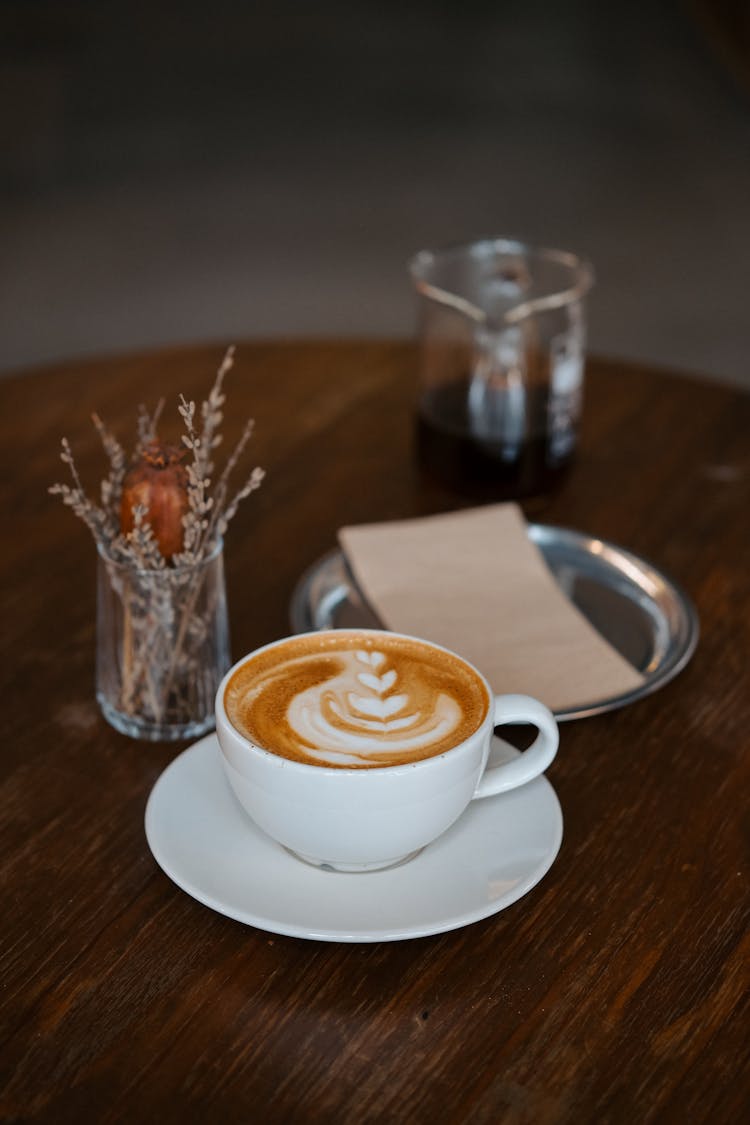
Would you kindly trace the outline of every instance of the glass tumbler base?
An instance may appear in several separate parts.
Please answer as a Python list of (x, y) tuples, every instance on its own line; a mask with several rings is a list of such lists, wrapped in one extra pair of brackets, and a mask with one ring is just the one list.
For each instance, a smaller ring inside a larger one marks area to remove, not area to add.
[(215, 725), (214, 715), (210, 714), (201, 719), (179, 724), (163, 724), (152, 722), (118, 712), (101, 693), (97, 693), (97, 701), (104, 717), (111, 726), (121, 733), (135, 739), (155, 742), (160, 741), (166, 742), (195, 739), (214, 729)]

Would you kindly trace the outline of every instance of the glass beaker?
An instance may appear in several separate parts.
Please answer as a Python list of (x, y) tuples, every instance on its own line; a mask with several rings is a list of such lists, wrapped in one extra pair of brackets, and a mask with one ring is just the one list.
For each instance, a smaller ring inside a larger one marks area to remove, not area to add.
[(565, 251), (535, 248), (508, 239), (492, 239), (416, 254), (409, 268), (419, 299), (420, 364), (417, 415), (418, 450), (425, 469), (445, 483), (487, 500), (523, 497), (549, 491), (561, 480), (575, 453), (582, 406), (585, 345), (585, 297), (593, 282), (593, 269), (587, 261)]

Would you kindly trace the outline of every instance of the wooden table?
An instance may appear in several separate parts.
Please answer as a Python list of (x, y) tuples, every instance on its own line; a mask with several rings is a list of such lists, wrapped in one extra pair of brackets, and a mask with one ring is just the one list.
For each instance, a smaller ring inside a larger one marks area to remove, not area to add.
[[(615, 541), (656, 562), (690, 591), (702, 621), (702, 639), (691, 665), (666, 688), (626, 709), (568, 725), (549, 775), (565, 814), (565, 836), (558, 859), (542, 883), (506, 911), (458, 931), (413, 941), (349, 946), (274, 936), (215, 914), (177, 889), (157, 867), (146, 844), (142, 818), (150, 788), (182, 746), (131, 742), (102, 721), (93, 697), (95, 555), (88, 533), (45, 489), (65, 472), (58, 460), (59, 438), (68, 435), (85, 479), (95, 488), (103, 461), (88, 414), (95, 408), (123, 438), (130, 434), (135, 403), (206, 392), (222, 349), (203, 347), (65, 365), (0, 382), (4, 547), (2, 555), (3, 735), (0, 1115), (12, 1121), (556, 1122), (737, 1121), (748, 1106), (748, 858), (740, 833), (749, 793), (750, 396), (735, 390), (615, 362), (590, 361), (583, 446), (577, 466), (542, 518)], [(410, 408), (415, 360), (406, 343), (245, 344), (229, 381), (229, 436), (250, 412), (258, 419), (253, 457), (268, 469), (267, 483), (237, 517), (227, 541), (227, 578), (235, 657), (288, 631), (289, 596), (302, 569), (334, 545), (338, 526), (454, 507), (458, 498), (425, 485), (412, 461)]]

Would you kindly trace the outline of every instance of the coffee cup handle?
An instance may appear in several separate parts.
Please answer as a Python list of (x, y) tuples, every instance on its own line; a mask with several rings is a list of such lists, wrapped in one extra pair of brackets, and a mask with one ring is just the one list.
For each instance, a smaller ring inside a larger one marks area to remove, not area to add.
[(536, 699), (520, 694), (510, 694), (494, 697), (494, 726), (512, 723), (532, 724), (538, 728), (539, 733), (532, 745), (511, 761), (487, 768), (478, 783), (472, 798), (481, 798), (504, 792), (523, 785), (543, 773), (554, 759), (559, 743), (559, 734), (557, 724), (550, 710)]

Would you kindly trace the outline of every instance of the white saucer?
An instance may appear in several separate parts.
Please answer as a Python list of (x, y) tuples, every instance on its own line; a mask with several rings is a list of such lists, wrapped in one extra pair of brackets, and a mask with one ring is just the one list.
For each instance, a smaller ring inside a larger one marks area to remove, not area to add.
[[(151, 792), (144, 817), (148, 845), (162, 870), (182, 889), (202, 903), (227, 916), (274, 933), (310, 939), (347, 942), (370, 942), (414, 938), (448, 931), (492, 915), (516, 901), (539, 882), (555, 860), (562, 838), (562, 813), (552, 786), (543, 776), (511, 793), (472, 802), (458, 822), (414, 859), (390, 870), (358, 874), (331, 873), (303, 864), (259, 830), (243, 811), (224, 777), (216, 736), (211, 734), (187, 749), (162, 773)], [(516, 755), (514, 749), (495, 737), (492, 760)]]

